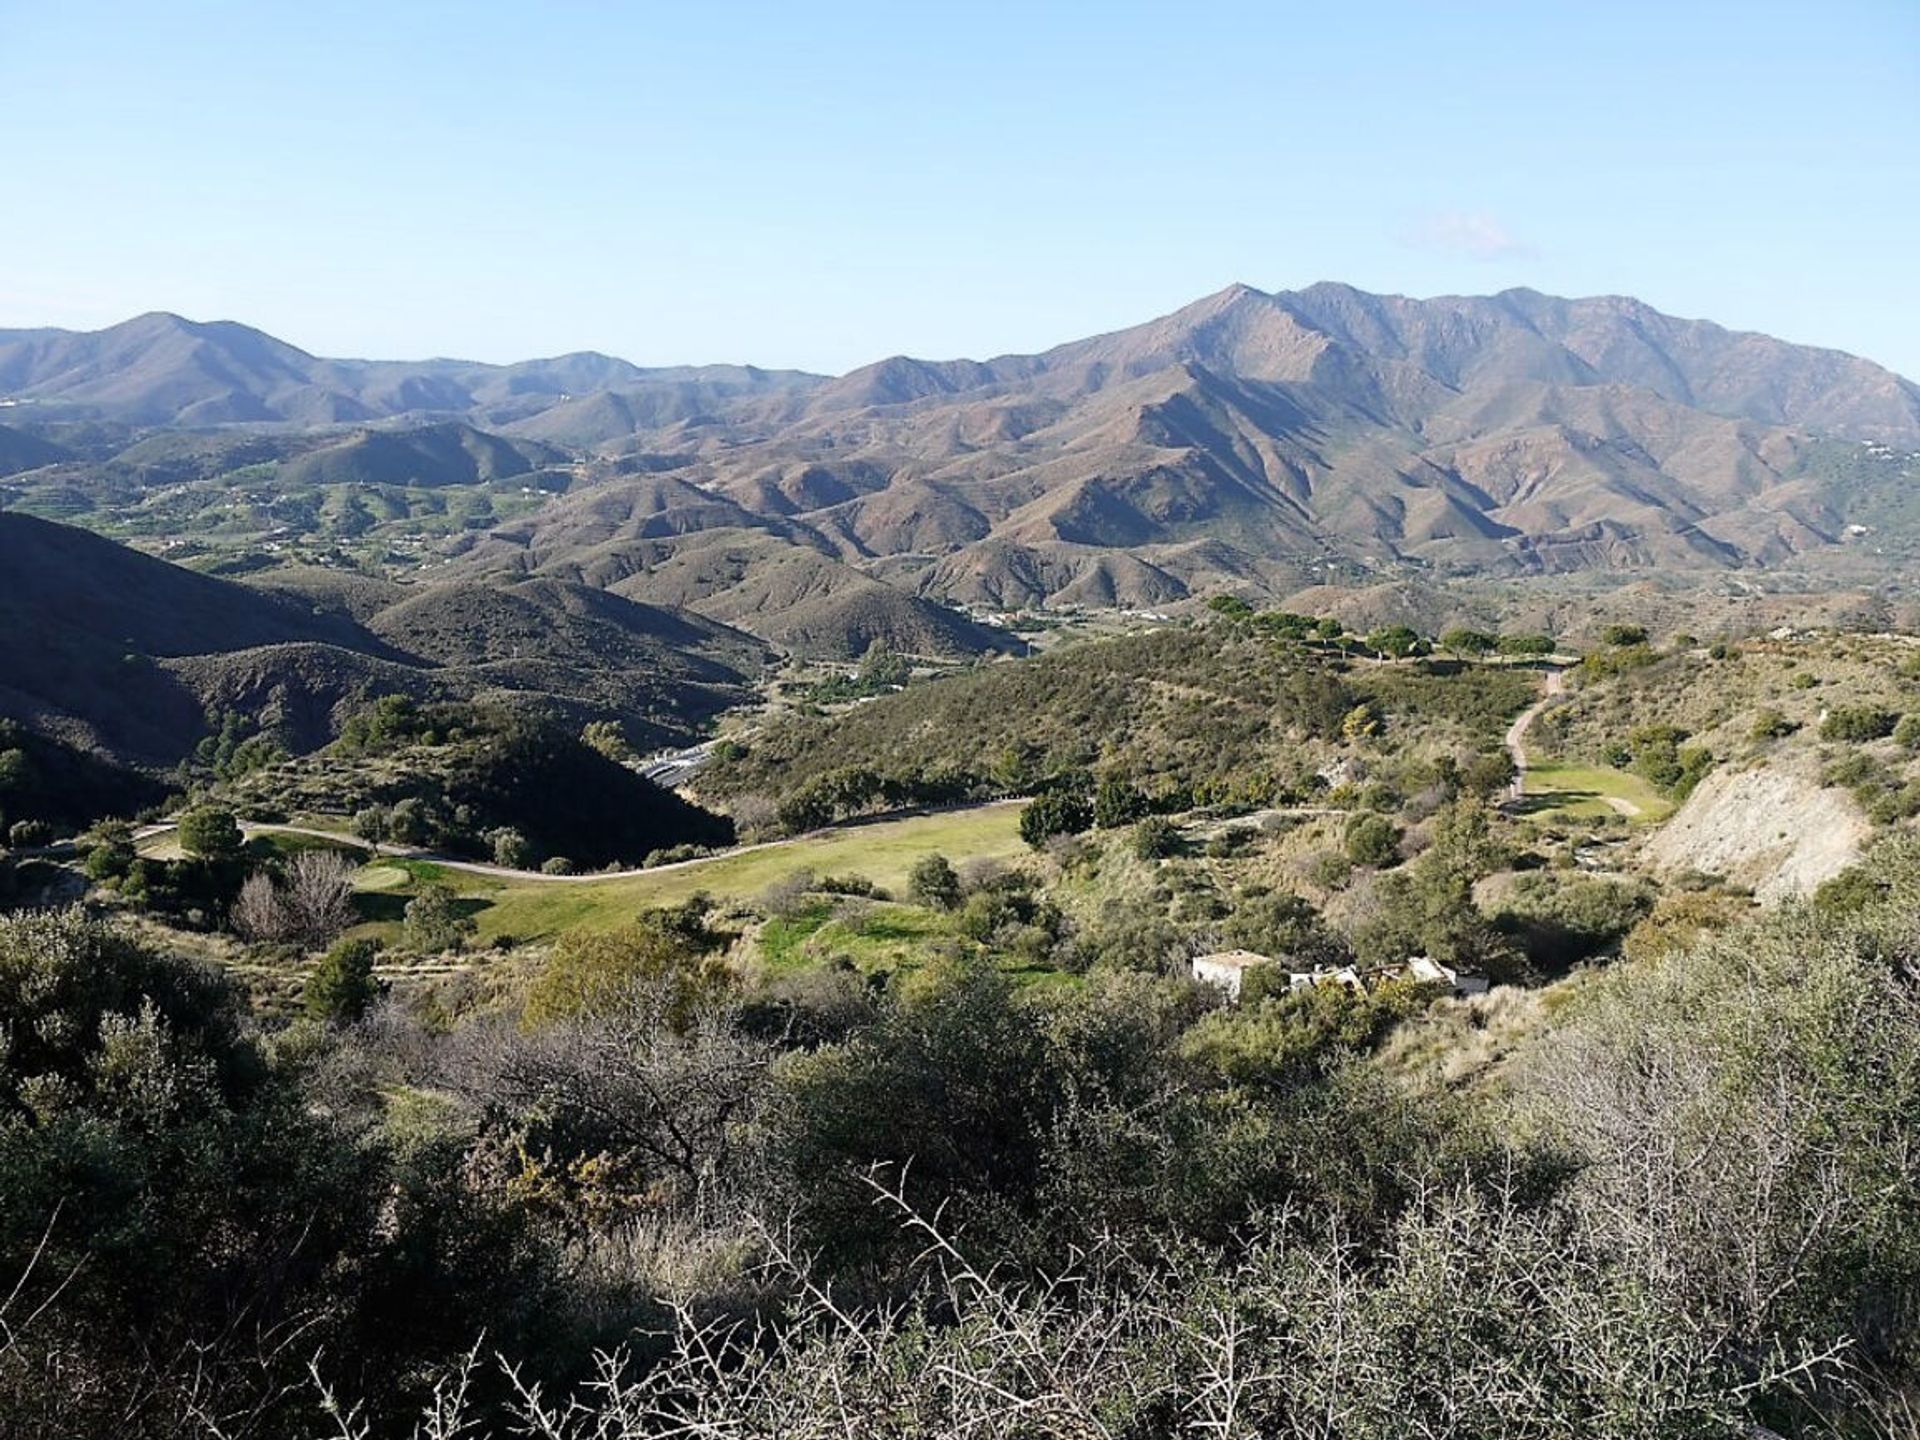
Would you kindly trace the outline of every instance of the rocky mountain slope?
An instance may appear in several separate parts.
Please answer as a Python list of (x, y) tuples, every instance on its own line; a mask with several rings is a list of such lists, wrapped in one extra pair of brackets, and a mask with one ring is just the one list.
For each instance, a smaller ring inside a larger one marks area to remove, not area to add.
[[(843, 654), (875, 637), (916, 649), (976, 650), (990, 641), (940, 601), (997, 609), (1048, 603), (1155, 606), (1220, 588), (1284, 596), (1311, 585), (1407, 576), (1709, 571), (1792, 564), (1897, 565), (1920, 534), (1920, 388), (1862, 359), (1672, 317), (1619, 296), (1567, 301), (1525, 290), (1414, 301), (1324, 284), (1271, 294), (1236, 285), (1155, 321), (1033, 355), (940, 362), (894, 357), (834, 379), (737, 367), (648, 371), (593, 354), (507, 366), (322, 360), (241, 326), (149, 316), (91, 335), (0, 331), (0, 399), (41, 443), (72, 445), (75, 425), (218, 426), (219, 443), (274, 447), (285, 483), (462, 484), (572, 463), (563, 500), (461, 519), (447, 549), (471, 575), (559, 577), (691, 609), (796, 648)], [(116, 457), (115, 483), (138, 488), (146, 466), (188, 463), (180, 453), (135, 462)], [(317, 448), (288, 431), (349, 422), (361, 428)], [(95, 496), (76, 474), (66, 488), (76, 511)]]

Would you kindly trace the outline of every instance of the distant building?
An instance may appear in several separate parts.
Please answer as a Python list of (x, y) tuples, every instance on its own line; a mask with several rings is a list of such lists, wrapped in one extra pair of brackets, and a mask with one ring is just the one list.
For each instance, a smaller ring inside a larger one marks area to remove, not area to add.
[[(1403, 964), (1380, 966), (1363, 971), (1354, 966), (1287, 972), (1288, 989), (1295, 990), (1334, 984), (1361, 996), (1391, 982), (1406, 981), (1443, 986), (1457, 999), (1488, 992), (1487, 977), (1459, 972), (1427, 956), (1415, 956)], [(1195, 957), (1191, 963), (1192, 978), (1219, 987), (1233, 1003), (1241, 998), (1247, 973), (1254, 969), (1279, 963), (1272, 957), (1245, 950), (1229, 950)]]
[(1225, 991), (1229, 999), (1237, 1002), (1240, 997), (1246, 972), (1253, 968), (1274, 964), (1273, 958), (1246, 950), (1232, 950), (1195, 957), (1191, 964), (1191, 973), (1194, 979), (1215, 985)]
[(1442, 984), (1448, 987), (1455, 996), (1460, 998), (1488, 992), (1490, 981), (1484, 976), (1461, 973), (1427, 956), (1414, 956), (1405, 965), (1406, 977), (1426, 983)]

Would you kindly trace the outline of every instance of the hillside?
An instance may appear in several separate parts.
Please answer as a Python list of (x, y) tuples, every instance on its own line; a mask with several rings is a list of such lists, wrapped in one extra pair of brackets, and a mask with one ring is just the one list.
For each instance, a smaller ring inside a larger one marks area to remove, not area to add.
[(70, 527), (0, 511), (0, 712), (75, 743), (147, 765), (172, 765), (232, 712), (298, 751), (326, 742), (344, 715), (380, 693), (404, 693), (420, 699), (486, 696), (516, 699), (575, 720), (615, 718), (644, 746), (685, 738), (707, 717), (743, 698), (745, 681), (767, 658), (755, 640), (710, 622), (577, 587), (539, 581), (498, 590), (480, 584), (402, 585), (290, 574), (274, 586), (250, 586), (188, 570)]
[[(886, 695), (837, 716), (792, 719), (766, 729), (704, 772), (698, 785), (704, 795), (766, 798), (783, 805), (811, 794), (832, 809), (856, 813), (864, 805), (1026, 793), (1094, 775), (1133, 784), (1168, 808), (1229, 801), (1249, 806), (1314, 803), (1341, 776), (1373, 778), (1410, 796), (1428, 785), (1441, 758), (1460, 767), (1499, 750), (1503, 726), (1533, 697), (1538, 679), (1527, 670), (1462, 668), (1443, 662), (1387, 667), (1353, 657), (1342, 645), (1308, 646), (1282, 642), (1247, 625), (1216, 623), (1172, 626), (1073, 645), (1018, 663), (982, 667)], [(1382, 744), (1355, 746), (1345, 725), (1359, 708)]]
[(0, 331), (0, 397), (38, 466), (0, 489), (3, 503), (138, 541), (192, 541), (207, 564), (243, 571), (292, 562), (411, 572), (450, 558), (468, 575), (536, 575), (610, 587), (642, 602), (680, 605), (803, 653), (851, 656), (876, 637), (905, 650), (971, 654), (1007, 643), (946, 608), (1159, 607), (1222, 590), (1280, 598), (1317, 587), (1570, 575), (1691, 577), (1788, 570), (1828, 587), (1896, 579), (1920, 549), (1920, 388), (1864, 360), (1668, 315), (1625, 297), (1561, 299), (1526, 290), (1417, 300), (1325, 284), (1271, 294), (1238, 284), (1150, 322), (1033, 354), (952, 362), (893, 357), (833, 379), (740, 366), (645, 370), (596, 354), (502, 366), (325, 360), (242, 326), (151, 315), (93, 334)]

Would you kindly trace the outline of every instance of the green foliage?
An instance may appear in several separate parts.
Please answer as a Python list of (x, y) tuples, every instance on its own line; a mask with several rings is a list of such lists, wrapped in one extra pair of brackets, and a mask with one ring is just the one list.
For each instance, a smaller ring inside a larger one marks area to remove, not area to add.
[(1466, 628), (1454, 628), (1443, 633), (1438, 639), (1441, 647), (1455, 654), (1478, 658), (1493, 652), (1497, 645), (1497, 638), (1489, 633)]
[(1645, 646), (1648, 641), (1648, 632), (1644, 626), (1626, 623), (1614, 623), (1604, 627), (1601, 633), (1602, 644), (1617, 648)]
[(1033, 849), (1042, 849), (1053, 836), (1081, 833), (1091, 827), (1094, 820), (1093, 807), (1084, 796), (1069, 790), (1059, 790), (1038, 796), (1023, 809), (1019, 826), (1022, 839)]
[(707, 900), (699, 896), (683, 906), (645, 911), (631, 924), (612, 931), (570, 931), (561, 938), (527, 995), (523, 1018), (529, 1026), (550, 1025), (576, 1016), (610, 1013), (634, 1003), (636, 995), (645, 994), (673, 1028), (684, 1029), (720, 1001), (733, 984), (731, 974), (715, 955), (719, 938), (707, 927)]
[(312, 968), (305, 984), (303, 1000), (305, 1011), (311, 1018), (332, 1024), (351, 1024), (360, 1020), (382, 991), (374, 972), (379, 946), (377, 941), (362, 937), (350, 937), (338, 940)]
[(1386, 867), (1399, 863), (1400, 828), (1384, 816), (1369, 812), (1355, 814), (1348, 820), (1344, 835), (1345, 854), (1352, 864), (1375, 868)]
[(943, 855), (936, 853), (925, 856), (915, 863), (909, 874), (909, 895), (917, 903), (936, 909), (949, 910), (957, 908), (963, 898), (961, 881), (950, 861)]
[(1344, 944), (1331, 932), (1314, 906), (1298, 896), (1284, 891), (1263, 891), (1244, 895), (1235, 902), (1221, 928), (1222, 939), (1230, 946), (1283, 959), (1299, 970), (1338, 966), (1347, 960)]
[(1252, 618), (1254, 608), (1246, 601), (1240, 597), (1227, 594), (1211, 596), (1207, 603), (1208, 609), (1215, 613), (1232, 619), (1241, 620)]
[(243, 834), (232, 812), (222, 807), (202, 804), (180, 816), (177, 833), (182, 849), (189, 855), (215, 861), (231, 860), (238, 856), (244, 843)]
[(624, 764), (638, 757), (627, 739), (622, 726), (616, 721), (600, 720), (589, 722), (583, 729), (580, 737), (583, 744), (608, 759)]
[(1173, 857), (1181, 852), (1183, 845), (1180, 829), (1165, 817), (1151, 816), (1135, 824), (1130, 848), (1136, 857), (1143, 860), (1155, 860)]
[(1297, 1088), (1334, 1063), (1373, 1048), (1401, 1021), (1423, 1009), (1435, 996), (1429, 987), (1393, 983), (1368, 994), (1358, 994), (1338, 984), (1324, 984), (1263, 996), (1256, 991), (1243, 1005), (1204, 1017), (1182, 1039), (1183, 1054), (1233, 1084), (1283, 1091)]
[(1496, 649), (1501, 655), (1513, 657), (1531, 657), (1552, 655), (1557, 647), (1553, 637), (1542, 634), (1501, 634), (1496, 641)]
[(1535, 871), (1519, 877), (1492, 917), (1497, 928), (1516, 942), (1536, 969), (1555, 974), (1616, 948), (1653, 909), (1654, 895), (1649, 886), (1637, 882)]
[(1093, 804), (1093, 823), (1101, 829), (1121, 828), (1132, 823), (1148, 813), (1150, 804), (1146, 796), (1136, 787), (1127, 781), (1116, 776), (1107, 776), (1100, 781), (1095, 792)]
[(1683, 745), (1689, 737), (1687, 731), (1671, 724), (1660, 723), (1637, 727), (1627, 739), (1625, 760), (1633, 772), (1643, 777), (1664, 795), (1677, 801), (1684, 800), (1715, 763), (1715, 757), (1706, 748)]
[(488, 838), (491, 843), (493, 860), (496, 865), (517, 869), (532, 869), (536, 859), (536, 852), (523, 834), (509, 826), (491, 832)]
[(1427, 653), (1429, 648), (1425, 640), (1412, 628), (1403, 624), (1397, 624), (1376, 629), (1368, 634), (1363, 642), (1367, 649), (1382, 657), (1403, 659)]
[(427, 884), (406, 904), (404, 914), (404, 937), (409, 948), (425, 955), (458, 949), (477, 927), (468, 910), (449, 887), (439, 884)]
[(1866, 743), (1885, 738), (1893, 734), (1902, 717), (1894, 712), (1871, 705), (1838, 706), (1828, 712), (1821, 723), (1819, 733), (1821, 740), (1850, 743)]
[(1764, 708), (1755, 712), (1749, 731), (1749, 738), (1757, 744), (1790, 736), (1798, 727), (1776, 709)]

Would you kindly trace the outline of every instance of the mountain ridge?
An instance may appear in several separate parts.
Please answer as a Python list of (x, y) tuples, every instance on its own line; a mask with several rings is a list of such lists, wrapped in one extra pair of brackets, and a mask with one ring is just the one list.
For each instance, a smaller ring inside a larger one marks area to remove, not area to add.
[[(642, 369), (592, 351), (515, 364), (324, 360), (245, 327), (150, 314), (107, 332), (0, 332), (0, 387), (15, 386), (9, 424), (68, 412), (214, 434), (296, 429), (359, 433), (284, 464), (286, 475), (463, 480), (572, 459), (565, 495), (462, 537), (444, 554), (465, 573), (604, 580), (807, 649), (915, 637), (942, 650), (982, 643), (939, 603), (1159, 605), (1222, 586), (1275, 595), (1313, 584), (1409, 569), (1439, 576), (1898, 562), (1920, 530), (1903, 497), (1920, 450), (1920, 388), (1869, 360), (1663, 313), (1626, 295), (1563, 299), (1530, 289), (1416, 299), (1326, 281), (1272, 293), (1239, 282), (1138, 325), (990, 360), (888, 357), (836, 377), (732, 367)], [(834, 602), (789, 625), (778, 610)]]

